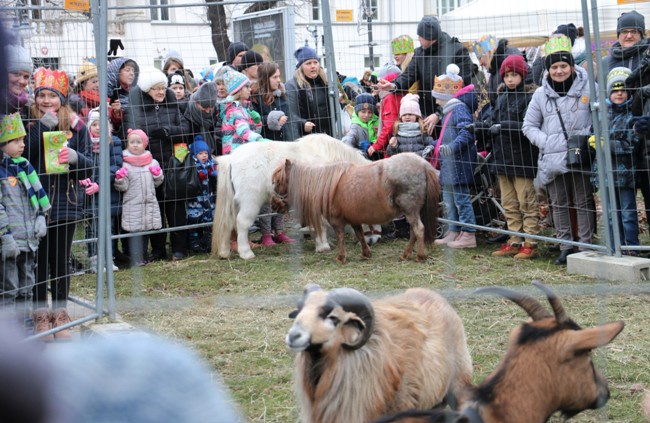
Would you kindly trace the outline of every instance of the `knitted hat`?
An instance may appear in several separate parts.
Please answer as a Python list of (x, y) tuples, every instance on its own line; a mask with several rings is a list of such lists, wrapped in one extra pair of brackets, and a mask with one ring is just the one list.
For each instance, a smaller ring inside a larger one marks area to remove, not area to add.
[(615, 67), (608, 73), (607, 78), (607, 95), (610, 96), (613, 91), (618, 90), (622, 90), (626, 89), (625, 80), (630, 76), (631, 72), (630, 68), (622, 67)]
[(375, 115), (376, 111), (376, 101), (373, 95), (367, 93), (363, 93), (356, 96), (355, 101), (355, 105), (354, 109), (356, 113), (362, 110), (371, 110)]
[(37, 95), (41, 90), (46, 89), (54, 92), (58, 94), (61, 100), (61, 104), (65, 104), (67, 97), (69, 82), (68, 78), (65, 72), (41, 67), (34, 72), (34, 94)]
[(320, 59), (315, 50), (307, 46), (303, 46), (297, 50), (294, 54), (297, 60), (296, 69), (300, 68), (301, 65), (305, 62), (313, 59), (318, 60)]
[(21, 118), (20, 113), (16, 112), (16, 113), (3, 116), (0, 125), (0, 145), (16, 139), (26, 136), (26, 132)]
[(150, 67), (143, 67), (140, 69), (139, 78), (137, 84), (143, 93), (150, 91), (153, 86), (163, 84), (166, 88), (168, 85), (168, 80), (166, 75), (160, 70), (156, 68)]
[(234, 70), (230, 69), (224, 73), (223, 77), (229, 96), (233, 96), (243, 87), (250, 82), (248, 78), (243, 74)]
[(147, 135), (143, 130), (139, 129), (128, 129), (127, 134), (127, 140), (128, 142), (128, 137), (132, 134), (139, 136), (141, 138), (144, 148), (146, 148), (147, 147), (149, 143), (149, 139)]
[(414, 52), (415, 48), (414, 47), (414, 42), (412, 38), (408, 35), (401, 35), (391, 40), (391, 50), (393, 55), (404, 54), (411, 53), (409, 52)]
[(98, 106), (97, 108), (91, 109), (88, 114), (87, 121), (87, 127), (90, 128), (93, 123), (100, 120), (100, 110)]
[(17, 45), (7, 44), (4, 49), (6, 64), (6, 71), (12, 73), (23, 71), (29, 72), (31, 76), (34, 70), (34, 67), (32, 59), (28, 50), (21, 46)]
[(442, 31), (441, 30), (440, 24), (437, 18), (432, 16), (424, 16), (418, 24), (417, 31), (418, 36), (430, 41), (437, 40), (440, 36)]
[(617, 35), (618, 37), (623, 29), (637, 29), (641, 33), (641, 37), (644, 38), (645, 36), (645, 21), (644, 16), (640, 14), (637, 11), (633, 10), (629, 12), (622, 13), (618, 19), (617, 24)]
[(218, 95), (217, 94), (218, 90), (215, 82), (208, 82), (201, 85), (195, 93), (193, 93), (190, 99), (197, 103), (202, 107), (207, 109), (215, 106), (218, 99)]
[(394, 65), (388, 64), (381, 67), (378, 71), (377, 78), (379, 78), (392, 82), (402, 73), (400, 68)]
[(203, 139), (202, 135), (197, 135), (194, 141), (191, 145), (190, 143), (189, 149), (190, 153), (194, 156), (202, 152), (210, 152), (210, 149), (208, 145)]
[[(161, 422), (226, 423), (242, 421), (226, 389), (220, 379), (198, 354), (182, 344), (150, 334), (136, 332), (119, 334), (103, 337), (93, 337), (87, 341), (62, 345), (50, 354), (40, 354), (51, 374), (51, 388), (48, 393), (59, 415), (56, 420), (47, 414), (48, 421), (60, 421), (68, 423), (92, 422), (97, 423), (117, 422), (157, 423)], [(26, 378), (34, 377), (35, 371), (27, 374)]]
[(78, 69), (76, 81), (76, 85), (81, 86), (83, 82), (92, 78), (98, 76), (98, 71), (96, 65), (86, 60), (85, 59)]
[(182, 70), (176, 70), (175, 73), (168, 75), (168, 86), (174, 85), (175, 84), (179, 84), (185, 86), (185, 82), (184, 73)]
[(574, 59), (571, 52), (571, 48), (572, 48), (570, 39), (564, 35), (557, 35), (550, 38), (545, 44), (545, 63), (546, 69), (550, 69), (553, 64), (559, 62), (565, 62), (574, 67)]
[(410, 114), (415, 115), (421, 118), (422, 116), (419, 103), (419, 96), (415, 94), (411, 94), (409, 93), (404, 96), (401, 101), (399, 112), (399, 118), (406, 114)]
[(497, 48), (498, 41), (494, 36), (490, 35), (483, 35), (479, 40), (473, 43), (473, 50), (477, 58), (479, 58), (484, 54), (493, 51)]
[(572, 23), (567, 24), (569, 25), (559, 25), (553, 34), (561, 34), (566, 35), (570, 39), (572, 47), (575, 42), (576, 37), (578, 32), (576, 26)]
[(232, 64), (233, 60), (235, 59), (237, 55), (243, 51), (248, 51), (249, 49), (247, 45), (245, 43), (241, 42), (235, 42), (231, 44), (230, 45), (227, 50), (227, 56), (228, 60), (227, 64)]
[(514, 72), (522, 76), (522, 79), (525, 79), (528, 73), (528, 68), (526, 63), (522, 55), (518, 54), (514, 54), (506, 57), (502, 63), (500, 69), (500, 75), (502, 79), (506, 73), (510, 72)]
[(250, 67), (263, 63), (263, 57), (258, 53), (252, 50), (248, 50), (241, 59), (241, 63), (238, 68), (239, 72)]
[(435, 77), (434, 82), (434, 86), (432, 92), (433, 97), (443, 100), (450, 100), (459, 90), (463, 88), (463, 79), (459, 76), (460, 70), (456, 64), (452, 63), (447, 66), (445, 74)]

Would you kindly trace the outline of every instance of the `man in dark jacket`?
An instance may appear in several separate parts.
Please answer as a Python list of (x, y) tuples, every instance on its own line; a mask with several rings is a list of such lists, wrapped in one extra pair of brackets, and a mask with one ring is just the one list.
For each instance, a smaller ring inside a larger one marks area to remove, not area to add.
[(383, 90), (407, 91), (412, 84), (419, 81), (420, 91), (420, 108), (428, 131), (430, 135), (440, 118), (436, 111), (436, 103), (431, 93), (433, 88), (434, 79), (437, 75), (444, 74), (448, 64), (453, 63), (458, 65), (464, 85), (470, 85), (472, 74), (472, 65), (467, 48), (456, 38), (449, 35), (441, 30), (440, 24), (436, 17), (424, 16), (418, 25), (417, 34), (421, 47), (416, 48), (413, 58), (407, 68), (393, 83), (383, 80), (378, 81), (378, 87)]
[(605, 60), (605, 71), (608, 72), (617, 67), (626, 67), (633, 71), (639, 66), (641, 57), (648, 49), (650, 45), (649, 41), (645, 36), (645, 21), (644, 16), (633, 10), (620, 15), (617, 22), (617, 41), (612, 46), (609, 54)]

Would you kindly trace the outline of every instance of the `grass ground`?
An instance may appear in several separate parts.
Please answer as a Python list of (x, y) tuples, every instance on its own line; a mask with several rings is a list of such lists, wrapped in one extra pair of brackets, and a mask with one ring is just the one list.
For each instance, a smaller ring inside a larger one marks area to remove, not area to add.
[[(496, 298), (471, 295), (474, 289), (484, 286), (503, 286), (540, 295), (529, 283), (537, 278), (555, 289), (562, 299), (570, 315), (583, 327), (620, 319), (626, 322), (626, 328), (611, 345), (595, 353), (597, 365), (609, 379), (612, 396), (606, 408), (581, 414), (573, 420), (579, 422), (643, 422), (640, 406), (644, 391), (650, 384), (650, 291), (649, 285), (611, 282), (567, 274), (566, 269), (552, 264), (556, 254), (542, 247), (540, 259), (522, 262), (507, 258), (497, 259), (489, 256), (494, 247), (481, 239), (477, 249), (458, 251), (430, 248), (430, 258), (424, 263), (398, 260), (405, 241), (382, 243), (372, 247), (373, 258), (368, 261), (361, 260), (359, 247), (348, 241), (348, 264), (340, 265), (334, 261), (335, 253), (315, 254), (312, 241), (257, 250), (255, 260), (244, 261), (233, 255), (230, 260), (218, 260), (199, 254), (180, 262), (160, 262), (116, 274), (118, 312), (127, 322), (184, 341), (197, 350), (224, 380), (243, 414), (252, 422), (295, 422), (298, 417), (297, 405), (292, 394), (292, 355), (284, 345), (284, 336), (291, 324), (288, 315), (306, 283), (318, 283), (324, 288), (347, 286), (363, 291), (372, 297), (380, 297), (410, 287), (420, 286), (438, 290), (450, 300), (463, 319), (475, 368), (475, 381), (480, 381), (495, 367), (504, 351), (510, 330), (526, 319), (525, 313), (514, 304)], [(94, 293), (93, 278), (76, 278), (73, 290), (82, 297)], [(551, 421), (562, 421), (558, 416)]]

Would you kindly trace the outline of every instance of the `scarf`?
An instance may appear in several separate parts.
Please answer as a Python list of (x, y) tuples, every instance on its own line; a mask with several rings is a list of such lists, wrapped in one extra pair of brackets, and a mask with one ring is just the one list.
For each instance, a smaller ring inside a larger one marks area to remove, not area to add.
[(2, 90), (5, 97), (7, 105), (12, 108), (16, 111), (20, 111), (24, 106), (28, 104), (29, 100), (28, 95), (26, 91), (22, 91), (20, 95), (18, 96), (8, 90)]
[(137, 167), (142, 167), (148, 165), (152, 162), (153, 157), (150, 151), (146, 151), (140, 155), (134, 155), (127, 150), (123, 150), (123, 161)]
[(217, 172), (217, 166), (210, 157), (206, 162), (207, 163), (202, 163), (200, 160), (193, 156), (194, 161), (195, 161), (198, 174), (201, 181), (202, 185), (208, 185), (208, 178), (211, 176), (216, 176)]
[(199, 109), (196, 102), (190, 100), (185, 115), (192, 122), (197, 125), (200, 125), (203, 131), (208, 132), (212, 131), (215, 126), (215, 122), (214, 111), (210, 113), (206, 113)]
[(419, 122), (401, 122), (398, 126), (398, 135), (402, 137), (409, 137), (407, 138), (421, 136), (422, 134), (421, 128)]
[(18, 168), (16, 177), (20, 180), (28, 193), (29, 201), (36, 211), (40, 210), (44, 213), (48, 211), (51, 207), (49, 199), (40, 181), (37, 173), (28, 160), (23, 157), (19, 157), (15, 158), (5, 158), (5, 161), (9, 160)]
[(563, 97), (567, 95), (576, 77), (576, 73), (572, 72), (570, 76), (566, 80), (561, 82), (557, 82), (551, 79), (550, 74), (548, 77), (548, 82), (551, 88), (561, 97)]
[(87, 106), (87, 107), (91, 109), (94, 108), (99, 107), (100, 103), (100, 101), (99, 92), (91, 91), (84, 91), (86, 90), (79, 92), (79, 96), (80, 96)]

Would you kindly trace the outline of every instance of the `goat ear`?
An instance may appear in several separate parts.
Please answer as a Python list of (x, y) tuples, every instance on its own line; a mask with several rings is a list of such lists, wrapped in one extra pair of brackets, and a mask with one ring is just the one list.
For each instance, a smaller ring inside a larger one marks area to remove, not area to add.
[(608, 344), (624, 329), (624, 321), (616, 321), (592, 328), (580, 330), (575, 332), (571, 340), (570, 348), (574, 351), (580, 351), (591, 350)]
[(342, 335), (344, 344), (350, 346), (356, 345), (359, 341), (366, 327), (366, 325), (363, 320), (354, 314), (349, 314), (349, 318), (342, 326)]

